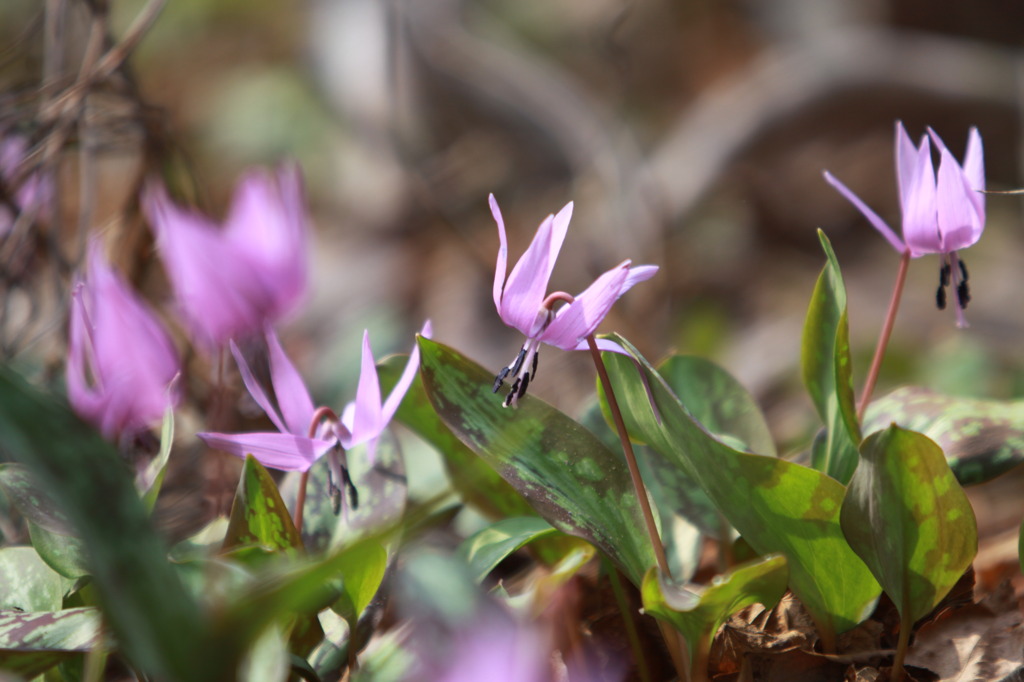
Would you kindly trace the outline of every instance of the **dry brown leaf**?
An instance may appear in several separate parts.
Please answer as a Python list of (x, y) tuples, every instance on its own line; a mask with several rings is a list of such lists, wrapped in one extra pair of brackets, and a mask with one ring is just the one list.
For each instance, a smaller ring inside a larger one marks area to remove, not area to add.
[(906, 660), (907, 664), (931, 670), (938, 674), (941, 682), (991, 682), (1019, 678), (1018, 670), (1024, 669), (1024, 619), (1017, 608), (997, 613), (981, 604), (959, 609), (954, 616), (925, 626), (919, 632)]

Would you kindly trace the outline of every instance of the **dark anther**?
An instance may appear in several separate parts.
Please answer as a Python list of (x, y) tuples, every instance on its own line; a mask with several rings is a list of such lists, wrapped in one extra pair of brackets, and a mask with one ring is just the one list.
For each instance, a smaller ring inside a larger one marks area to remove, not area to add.
[(495, 378), (491, 393), (497, 393), (506, 378), (511, 374), (517, 374), (521, 368), (526, 356), (526, 347), (524, 346), (520, 351), (512, 365), (503, 368)]
[(505, 407), (511, 406), (513, 399), (518, 397), (517, 394), (519, 390), (521, 383), (521, 378), (517, 378), (513, 383), (503, 403)]
[(959, 282), (957, 289), (957, 295), (960, 308), (965, 309), (970, 301), (971, 299), (968, 285), (966, 280)]
[(943, 263), (940, 268), (940, 286), (945, 287), (949, 286), (950, 282), (951, 268), (948, 263)]
[(936, 295), (936, 303), (939, 310), (944, 310), (946, 306), (946, 294), (945, 287), (940, 285), (937, 290)]
[(511, 368), (507, 367), (504, 367), (495, 378), (492, 390), (492, 393), (497, 393), (504, 381), (511, 371)]
[(359, 500), (358, 491), (351, 478), (348, 470), (346, 467), (342, 467), (342, 474), (346, 490), (348, 494), (350, 508), (354, 510), (358, 509)]
[(524, 346), (519, 352), (515, 361), (510, 369), (510, 373), (517, 374), (520, 370), (525, 359), (526, 353), (526, 347)]
[(522, 398), (525, 394), (527, 390), (530, 380), (531, 376), (529, 372), (523, 373), (523, 379), (517, 394), (517, 399)]
[(958, 258), (958, 263), (962, 278), (963, 281), (965, 282), (969, 280), (969, 275), (963, 260)]
[(537, 374), (539, 358), (539, 348), (534, 354), (532, 362), (532, 368), (531, 375), (535, 377)]

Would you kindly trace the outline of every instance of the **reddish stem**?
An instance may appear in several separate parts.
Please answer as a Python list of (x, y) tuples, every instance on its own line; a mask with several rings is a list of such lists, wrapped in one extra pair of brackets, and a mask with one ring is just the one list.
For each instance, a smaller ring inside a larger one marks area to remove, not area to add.
[[(304, 506), (307, 495), (307, 488), (309, 476), (309, 471), (308, 469), (302, 473), (298, 488), (296, 500), (296, 505), (294, 513), (294, 524), (297, 531), (301, 535), (303, 523)], [(315, 438), (320, 423), (325, 420), (337, 422), (338, 418), (335, 412), (330, 407), (322, 406), (316, 409), (312, 418), (309, 430), (309, 438)]]
[(909, 249), (903, 252), (889, 306), (865, 383), (857, 410), (858, 421), (862, 421), (877, 381), (882, 363), (893, 328), (906, 278), (910, 257)]

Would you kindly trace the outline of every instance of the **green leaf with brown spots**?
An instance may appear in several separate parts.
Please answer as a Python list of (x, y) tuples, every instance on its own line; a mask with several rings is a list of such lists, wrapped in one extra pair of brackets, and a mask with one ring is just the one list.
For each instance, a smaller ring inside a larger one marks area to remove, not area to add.
[(5, 547), (0, 550), (0, 610), (15, 609), (25, 612), (32, 611), (56, 611), (62, 607), (64, 595), (73, 583), (56, 572), (43, 561), (32, 547)]
[(816, 283), (805, 322), (802, 344), (801, 361), (803, 379), (813, 402), (825, 426), (825, 438), (816, 442), (812, 454), (812, 465), (844, 484), (848, 481), (857, 465), (857, 446), (861, 439), (854, 401), (847, 312), (846, 292), (837, 259), (829, 241), (822, 230), (817, 233), (828, 259)]
[(251, 455), (247, 455), (232, 506), (229, 523), (223, 546), (225, 550), (244, 545), (255, 544), (277, 551), (288, 551), (302, 547), (302, 540), (297, 531), (275, 483), (267, 470)]
[(45, 612), (0, 611), (0, 669), (29, 679), (40, 675), (61, 662), (103, 644), (100, 613), (96, 608), (88, 607)]
[(892, 423), (928, 436), (941, 447), (954, 474), (961, 485), (972, 485), (986, 482), (1024, 461), (1024, 401), (998, 401), (948, 396), (920, 387), (902, 387), (872, 403), (865, 414), (864, 432), (869, 433), (886, 428)]
[(748, 606), (759, 603), (770, 609), (774, 607), (787, 589), (788, 568), (785, 556), (773, 555), (737, 567), (726, 573), (715, 577), (711, 583), (697, 593), (664, 581), (654, 567), (645, 576), (641, 591), (645, 612), (672, 624), (683, 636), (689, 649), (693, 679), (707, 679), (708, 656), (714, 636), (730, 616)]
[(606, 337), (622, 346), (627, 354), (603, 353), (629, 432), (636, 433), (670, 463), (694, 478), (751, 547), (760, 554), (782, 553), (789, 562), (789, 585), (815, 619), (824, 637), (852, 628), (868, 616), (880, 589), (868, 569), (847, 544), (839, 524), (839, 512), (845, 490), (836, 480), (816, 470), (773, 457), (738, 451), (714, 437), (693, 418), (653, 367), (623, 337), (613, 334)]
[(842, 528), (852, 547), (865, 562), (897, 608), (906, 627), (932, 610), (961, 577), (977, 553), (977, 528), (972, 507), (949, 467), (940, 448), (932, 441), (921, 434), (893, 425), (869, 436), (861, 446), (861, 463), (851, 479), (841, 513)]
[(526, 395), (516, 408), (503, 408), (501, 398), (492, 393), (493, 375), (450, 347), (420, 337), (421, 374), (428, 397), (444, 424), (527, 499), (540, 515), (561, 531), (588, 540), (608, 554), (637, 586), (655, 559), (622, 455), (609, 451), (596, 437), (578, 423), (534, 396)]

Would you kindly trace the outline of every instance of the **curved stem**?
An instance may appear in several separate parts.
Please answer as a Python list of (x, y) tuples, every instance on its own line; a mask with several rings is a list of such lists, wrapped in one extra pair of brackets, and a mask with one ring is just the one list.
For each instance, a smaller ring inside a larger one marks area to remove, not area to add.
[[(294, 524), (297, 531), (301, 535), (303, 523), (304, 506), (307, 494), (307, 488), (309, 476), (309, 471), (308, 469), (302, 473), (298, 488), (294, 513)], [(325, 406), (321, 406), (316, 409), (311, 420), (308, 434), (309, 438), (315, 438), (320, 423), (325, 420), (338, 422), (337, 414), (330, 408)]]
[(913, 623), (907, 623), (901, 614), (900, 631), (893, 667), (889, 678), (894, 682), (900, 682), (905, 678), (904, 669), (904, 660), (908, 649), (910, 636)]
[(893, 328), (906, 278), (910, 257), (910, 250), (905, 250), (902, 254), (896, 279), (885, 320), (880, 335), (857, 409), (858, 422), (862, 420), (868, 405), (880, 372), (881, 365)]

